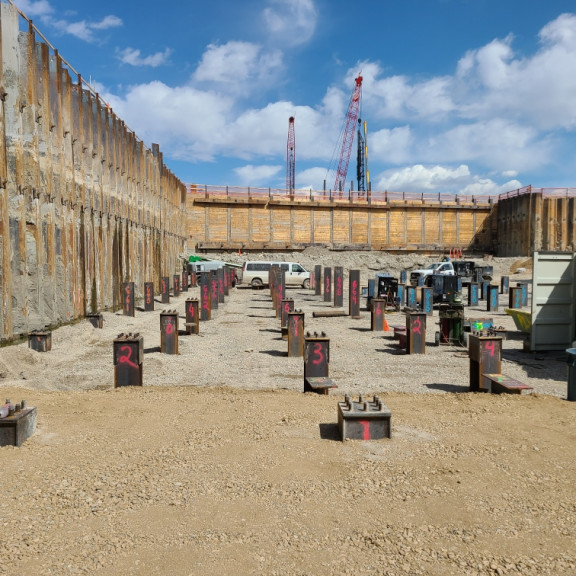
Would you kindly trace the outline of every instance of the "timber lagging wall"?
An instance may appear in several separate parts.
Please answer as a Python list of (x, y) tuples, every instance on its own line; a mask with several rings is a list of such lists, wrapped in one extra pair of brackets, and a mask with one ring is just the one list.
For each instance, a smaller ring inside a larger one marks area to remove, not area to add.
[[(2, 2), (0, 6), (0, 136), (0, 288), (2, 296), (0, 339), (5, 341), (47, 326), (56, 325), (106, 309), (118, 309), (121, 305), (122, 282), (135, 281), (136, 297), (141, 297), (144, 281), (154, 281), (158, 288), (160, 276), (181, 271), (179, 256), (184, 249), (186, 187), (165, 168), (158, 146), (147, 149), (95, 93), (86, 88), (78, 74), (73, 82), (70, 68), (51, 46), (37, 40), (34, 28), (22, 18), (13, 6)], [(28, 29), (22, 32), (18, 27), (22, 21)]]
[(373, 192), (363, 196), (348, 191), (348, 199), (335, 198), (322, 192), (311, 192), (291, 197), (282, 190), (211, 188), (192, 185), (188, 194), (188, 245), (199, 250), (237, 249), (256, 250), (281, 250), (300, 249), (308, 245), (317, 244), (339, 248), (408, 251), (448, 251), (455, 248), (470, 252), (488, 252), (501, 257), (531, 257), (534, 251), (573, 252), (576, 248), (576, 188), (547, 189), (528, 186), (496, 197), (463, 196), (457, 195)]
[(360, 249), (449, 251), (454, 248), (482, 251), (493, 251), (495, 243), (496, 223), (496, 210), (491, 202), (456, 201), (452, 195), (450, 200), (421, 200), (417, 195), (358, 202), (324, 199), (288, 199), (270, 194), (267, 198), (249, 196), (225, 197), (192, 189), (188, 195), (188, 218), (189, 246), (202, 250), (232, 249), (261, 250), (276, 250), (297, 249), (311, 244)]

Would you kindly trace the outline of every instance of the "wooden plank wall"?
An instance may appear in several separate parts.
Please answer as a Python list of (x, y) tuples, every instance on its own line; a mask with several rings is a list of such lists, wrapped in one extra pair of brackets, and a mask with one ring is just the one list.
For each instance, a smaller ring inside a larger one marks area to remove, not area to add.
[[(390, 250), (416, 250), (447, 251), (457, 248), (484, 251), (493, 249), (496, 226), (491, 223), (496, 212), (491, 204), (461, 205), (454, 203), (443, 205), (421, 201), (411, 203), (399, 201), (358, 205), (350, 202), (288, 201), (212, 198), (191, 191), (188, 195), (189, 234), (188, 245), (190, 250), (198, 249), (241, 248), (258, 250), (299, 248), (310, 244), (363, 249)], [(204, 228), (198, 222), (207, 222)]]
[(0, 341), (10, 341), (23, 334), (83, 317), (87, 313), (120, 308), (123, 281), (135, 281), (138, 298), (142, 295), (144, 281), (153, 281), (159, 286), (159, 276), (181, 270), (180, 255), (185, 247), (186, 208), (186, 187), (165, 168), (159, 148), (147, 149), (102, 100), (98, 98), (47, 44), (39, 41), (31, 22), (26, 31), (20, 31), (21, 16), (11, 4), (0, 3), (0, 85), (2, 89), (0, 104), (0, 284), (3, 303), (0, 319)]

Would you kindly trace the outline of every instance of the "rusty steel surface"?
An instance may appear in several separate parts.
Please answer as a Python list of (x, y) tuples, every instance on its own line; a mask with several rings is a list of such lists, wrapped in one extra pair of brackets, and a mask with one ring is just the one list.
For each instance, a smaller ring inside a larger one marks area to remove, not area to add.
[(315, 391), (311, 385), (310, 378), (324, 378), (329, 379), (329, 356), (330, 340), (328, 336), (323, 332), (319, 334), (315, 332), (313, 333), (307, 332), (304, 338), (304, 392)]
[(366, 400), (361, 394), (357, 402), (352, 400), (349, 395), (345, 395), (344, 402), (338, 402), (337, 414), (338, 418), (338, 426), (342, 441), (347, 439), (362, 440), (374, 440), (378, 439), (391, 438), (391, 412), (381, 401), (379, 397), (375, 395), (372, 400)]
[(29, 334), (28, 339), (28, 344), (29, 348), (38, 352), (47, 352), (51, 351), (52, 347), (52, 336), (51, 332), (47, 331), (34, 331)]
[(154, 311), (154, 282), (144, 282), (144, 311), (148, 312), (149, 311)]
[(167, 310), (160, 313), (161, 352), (167, 354), (178, 354), (179, 315), (176, 310)]
[(37, 411), (36, 407), (25, 407), (25, 400), (18, 404), (13, 407), (8, 416), (0, 419), (0, 446), (11, 446), (20, 447), (29, 437), (33, 435), (36, 429), (36, 417)]
[(361, 319), (360, 306), (360, 270), (350, 270), (349, 279), (349, 313), (352, 318), (357, 319)]
[(198, 299), (187, 299), (185, 306), (185, 312), (186, 316), (185, 320), (186, 332), (188, 334), (199, 334), (200, 316), (199, 311), (200, 307), (200, 303)]
[(165, 276), (164, 275), (161, 279), (161, 303), (166, 304), (170, 302), (170, 288), (169, 277)]
[(0, 316), (0, 341), (10, 341), (33, 330), (60, 325), (102, 310), (120, 310), (123, 306), (123, 284), (134, 281), (137, 299), (141, 299), (145, 279), (159, 287), (160, 277), (180, 269), (179, 255), (186, 245), (186, 187), (164, 165), (159, 147), (154, 144), (148, 149), (51, 46), (42, 40), (30, 22), (27, 31), (20, 31), (23, 18), (12, 5), (0, 1), (0, 28), (2, 58), (0, 68), (0, 132), (3, 136), (0, 151), (0, 285), (4, 304)]
[(287, 314), (287, 329), (288, 351), (288, 357), (302, 357), (304, 354), (304, 331), (305, 315), (303, 311), (299, 310), (296, 310)]
[(113, 342), (114, 385), (115, 388), (123, 386), (143, 386), (143, 373), (144, 341), (143, 336), (137, 333), (133, 334), (131, 333), (125, 334), (121, 333)]

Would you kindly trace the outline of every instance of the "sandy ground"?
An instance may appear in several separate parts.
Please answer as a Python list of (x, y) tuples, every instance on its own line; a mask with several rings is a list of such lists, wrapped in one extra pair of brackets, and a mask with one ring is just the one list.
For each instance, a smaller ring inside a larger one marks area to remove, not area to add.
[[(105, 312), (103, 330), (85, 321), (53, 331), (52, 352), (37, 353), (23, 344), (0, 349), (0, 393), (16, 402), (23, 398), (38, 410), (37, 432), (20, 447), (0, 447), (0, 574), (189, 575), (246, 574), (278, 575), (322, 575), (575, 574), (576, 499), (575, 404), (566, 401), (567, 371), (564, 353), (526, 353), (512, 321), (503, 311), (492, 314), (495, 324), (508, 328), (508, 339), (503, 342), (503, 372), (534, 387), (532, 396), (491, 395), (469, 392), (469, 358), (463, 346), (433, 346), (438, 312), (428, 321), (426, 355), (405, 355), (391, 334), (371, 332), (368, 311), (359, 318), (312, 318), (312, 312), (333, 308), (310, 291), (291, 289), (289, 294), (306, 314), (306, 330), (324, 332), (330, 337), (330, 374), (339, 387), (327, 396), (303, 393), (303, 358), (288, 358), (268, 292), (236, 288), (196, 335), (180, 335), (178, 356), (160, 353), (159, 310), (176, 309), (183, 320), (186, 298), (199, 296), (195, 288), (148, 313), (138, 310), (134, 318)], [(346, 392), (352, 396), (378, 394), (392, 413), (392, 439), (341, 442), (337, 425), (337, 404)], [(120, 333), (137, 332), (144, 336), (144, 387), (113, 388), (112, 340)], [(362, 281), (383, 262), (362, 263)], [(487, 316), (483, 302), (466, 317)], [(403, 323), (402, 313), (389, 313), (389, 325)], [(513, 262), (496, 262), (501, 274), (510, 271)]]

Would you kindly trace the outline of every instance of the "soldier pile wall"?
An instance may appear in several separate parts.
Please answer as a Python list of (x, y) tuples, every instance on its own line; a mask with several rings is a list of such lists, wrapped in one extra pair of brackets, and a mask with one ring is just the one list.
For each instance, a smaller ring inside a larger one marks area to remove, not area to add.
[(136, 296), (141, 297), (144, 281), (154, 281), (158, 288), (160, 276), (182, 271), (179, 256), (185, 248), (186, 188), (163, 164), (158, 146), (147, 149), (143, 144), (46, 42), (39, 42), (34, 27), (22, 17), (14, 6), (1, 2), (0, 7), (0, 282), (3, 309), (0, 318), (0, 341), (8, 341), (33, 330), (68, 322), (102, 310), (121, 308), (122, 282), (135, 281)]

